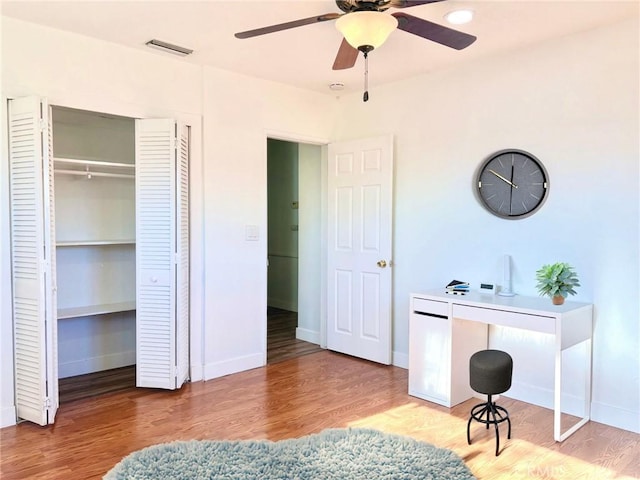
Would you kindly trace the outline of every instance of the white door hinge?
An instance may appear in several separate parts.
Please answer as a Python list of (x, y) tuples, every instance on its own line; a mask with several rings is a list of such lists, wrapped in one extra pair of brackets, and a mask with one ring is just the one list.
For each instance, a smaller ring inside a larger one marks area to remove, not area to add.
[(46, 397), (44, 400), (44, 409), (48, 409), (51, 408), (51, 401), (50, 397)]

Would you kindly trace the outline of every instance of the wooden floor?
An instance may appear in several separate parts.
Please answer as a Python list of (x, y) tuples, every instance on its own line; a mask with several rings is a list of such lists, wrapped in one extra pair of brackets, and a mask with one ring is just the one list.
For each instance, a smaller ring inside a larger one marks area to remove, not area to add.
[[(297, 313), (276, 308), (269, 307), (267, 313), (267, 362), (271, 364), (316, 352), (321, 351), (319, 345), (296, 339), (296, 328), (298, 324)], [(135, 365), (94, 373), (59, 379), (59, 399), (61, 404), (72, 401), (118, 391), (136, 386), (136, 376)]]
[(268, 307), (267, 316), (267, 363), (270, 364), (320, 351), (320, 347), (315, 344), (296, 339), (296, 328), (298, 325), (297, 313), (272, 307)]
[(59, 391), (59, 400), (61, 404), (73, 401), (119, 391), (134, 387), (136, 384), (136, 369), (134, 365), (97, 372), (59, 379), (58, 385)]
[(0, 476), (3, 480), (26, 479), (99, 479), (125, 455), (149, 445), (176, 440), (203, 439), (281, 439), (297, 437), (336, 427), (365, 427), (405, 435), (456, 451), (466, 462), (478, 479), (628, 479), (640, 477), (640, 435), (590, 422), (560, 445), (552, 439), (552, 411), (502, 397), (498, 402), (509, 410), (513, 424), (512, 440), (505, 440), (501, 456), (494, 457), (494, 432), (476, 424), (472, 431), (473, 445), (466, 444), (465, 432), (468, 413), (476, 399), (448, 409), (407, 395), (407, 370), (395, 367), (380, 365), (327, 351), (322, 351), (209, 381), (192, 383), (175, 392), (133, 388), (92, 398), (70, 402), (61, 406), (54, 426), (40, 427), (27, 422), (0, 430), (1, 461)]

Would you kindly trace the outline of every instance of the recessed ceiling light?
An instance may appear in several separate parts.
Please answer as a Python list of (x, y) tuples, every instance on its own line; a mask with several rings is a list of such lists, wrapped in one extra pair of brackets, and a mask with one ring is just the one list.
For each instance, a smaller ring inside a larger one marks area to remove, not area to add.
[(471, 9), (462, 9), (461, 10), (457, 10), (449, 12), (445, 16), (446, 21), (451, 24), (458, 25), (469, 23), (473, 19), (474, 13)]
[(335, 91), (339, 91), (343, 90), (345, 86), (344, 83), (338, 82), (334, 82), (329, 85), (330, 90)]

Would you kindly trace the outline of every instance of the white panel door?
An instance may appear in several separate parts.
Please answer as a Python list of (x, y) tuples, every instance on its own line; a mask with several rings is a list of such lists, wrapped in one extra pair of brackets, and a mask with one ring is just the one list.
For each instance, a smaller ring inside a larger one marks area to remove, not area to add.
[(327, 288), (327, 347), (332, 350), (385, 364), (391, 364), (391, 324), (392, 272), (391, 268), (392, 234), (393, 140), (391, 136), (329, 144), (328, 157)]
[(188, 199), (188, 190), (186, 176), (188, 172), (188, 131), (185, 139), (184, 131), (181, 127), (178, 139), (176, 122), (166, 119), (136, 120), (136, 281), (137, 386), (142, 387), (173, 389), (179, 388), (187, 377), (188, 367), (188, 207), (179, 203)]
[(55, 264), (55, 245), (52, 150), (50, 112), (46, 103), (35, 96), (10, 100), (8, 104), (10, 185), (11, 238), (14, 338), (15, 386), (17, 417), (42, 425), (53, 423), (58, 406), (57, 335)]

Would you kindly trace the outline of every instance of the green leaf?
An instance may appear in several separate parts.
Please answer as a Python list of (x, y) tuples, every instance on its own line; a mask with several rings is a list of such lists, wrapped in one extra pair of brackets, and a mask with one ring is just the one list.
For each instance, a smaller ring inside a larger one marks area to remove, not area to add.
[(574, 287), (581, 286), (576, 273), (568, 263), (559, 262), (548, 265), (544, 265), (536, 272), (537, 287), (539, 294), (552, 297), (558, 295), (565, 297), (577, 294)]

